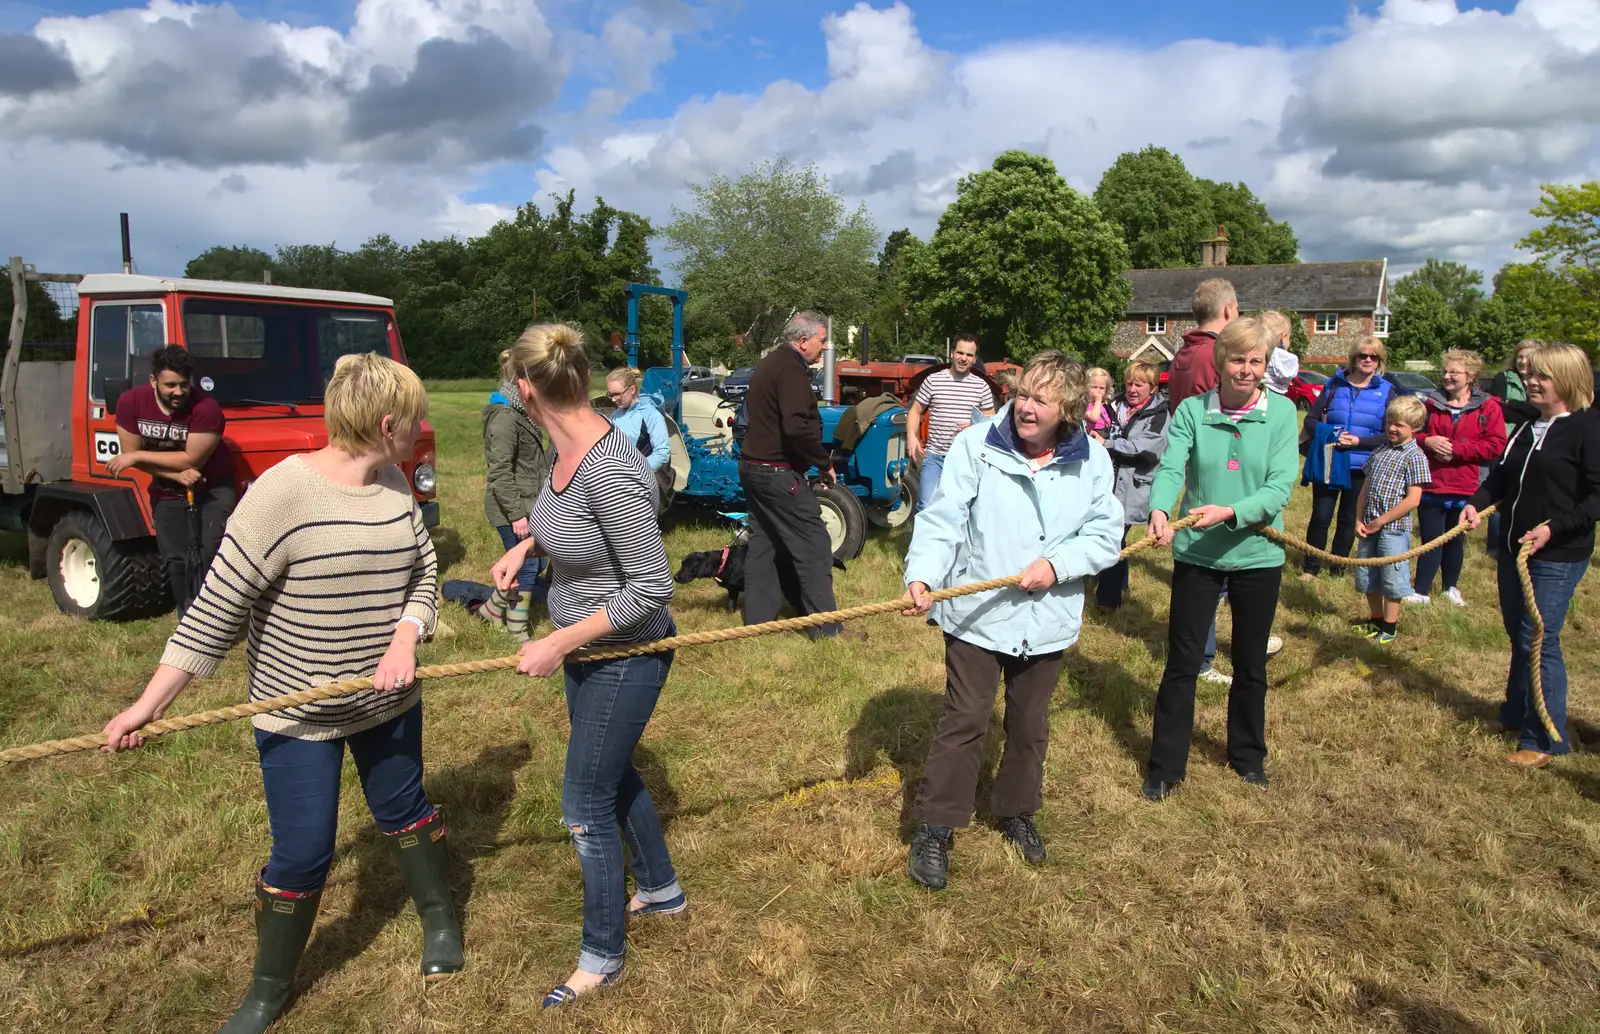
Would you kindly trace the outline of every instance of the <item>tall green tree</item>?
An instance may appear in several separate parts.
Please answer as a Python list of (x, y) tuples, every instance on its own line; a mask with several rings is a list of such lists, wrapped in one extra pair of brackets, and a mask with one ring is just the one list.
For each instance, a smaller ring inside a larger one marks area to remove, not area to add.
[(1120, 226), (1133, 268), (1174, 268), (1198, 265), (1200, 241), (1213, 237), (1217, 223), (1208, 191), (1190, 174), (1180, 157), (1162, 147), (1150, 146), (1139, 151), (1122, 153), (1104, 174), (1093, 195), (1103, 217)]
[(859, 322), (867, 315), (878, 281), (874, 260), (879, 236), (863, 205), (850, 211), (816, 166), (798, 167), (780, 157), (734, 179), (722, 176), (691, 186), (692, 205), (686, 210), (674, 209), (674, 218), (662, 233), (680, 256), (678, 264), (689, 297), (686, 312), (698, 338), (740, 334), (746, 343), (747, 358), (776, 340), (786, 320), (795, 310), (812, 309), (834, 318), (836, 325)]
[(1422, 266), (1396, 281), (1391, 290), (1391, 300), (1397, 302), (1404, 299), (1409, 292), (1419, 287), (1428, 286), (1442, 297), (1459, 319), (1466, 320), (1484, 301), (1482, 273), (1461, 263), (1430, 258)]
[(1521, 340), (1538, 335), (1540, 320), (1537, 314), (1514, 298), (1497, 292), (1474, 310), (1468, 318), (1461, 322), (1458, 338), (1458, 347), (1477, 352), (1488, 367), (1499, 366), (1507, 360)]
[(1391, 360), (1428, 359), (1455, 345), (1460, 337), (1462, 322), (1447, 298), (1434, 286), (1425, 283), (1412, 286), (1404, 295), (1393, 299), (1389, 334), (1387, 345)]
[(905, 228), (890, 233), (878, 257), (877, 266), (878, 282), (876, 295), (867, 318), (873, 358), (881, 360), (911, 352), (927, 352), (931, 347), (931, 329), (924, 311), (913, 309), (907, 274), (927, 245)]
[(1213, 221), (1225, 228), (1229, 240), (1228, 265), (1290, 264), (1298, 261), (1298, 239), (1288, 222), (1273, 220), (1265, 206), (1243, 182), (1217, 182), (1201, 178), (1195, 180), (1210, 202)]
[(1600, 351), (1600, 182), (1592, 181), (1578, 185), (1544, 184), (1539, 204), (1530, 212), (1546, 222), (1519, 241), (1518, 247), (1532, 252), (1540, 266), (1567, 284), (1551, 293), (1563, 306), (1552, 318), (1563, 332), (1558, 336), (1588, 348), (1593, 353)]
[(184, 273), (185, 278), (258, 283), (264, 281), (264, 274), (271, 272), (275, 283), (285, 283), (283, 273), (272, 256), (264, 251), (248, 246), (214, 246), (187, 263)]
[(961, 178), (956, 200), (946, 209), (927, 248), (920, 251), (907, 274), (914, 307), (925, 313), (940, 336), (966, 328), (978, 333), (983, 354), (1024, 359), (1046, 348), (1059, 348), (1096, 358), (1109, 344), (1113, 328), (1131, 300), (1131, 286), (1123, 273), (1129, 268), (1128, 249), (1118, 226), (1103, 217), (1093, 201), (1070, 188), (1048, 158), (1013, 149), (998, 156), (990, 169)]

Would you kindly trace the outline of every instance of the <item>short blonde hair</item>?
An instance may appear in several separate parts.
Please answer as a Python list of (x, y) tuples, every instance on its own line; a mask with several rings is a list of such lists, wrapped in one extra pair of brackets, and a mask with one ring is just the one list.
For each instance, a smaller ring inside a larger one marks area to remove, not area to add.
[(1154, 387), (1159, 386), (1159, 369), (1153, 364), (1139, 360), (1133, 360), (1125, 365), (1123, 378), (1125, 383), (1132, 381), (1139, 381)]
[(1467, 374), (1473, 381), (1476, 387), (1476, 381), (1483, 368), (1482, 358), (1476, 353), (1466, 349), (1451, 349), (1442, 353), (1440, 359), (1440, 368), (1441, 372), (1446, 364), (1453, 362), (1458, 363), (1464, 367)]
[(1347, 358), (1347, 369), (1353, 368), (1357, 361), (1358, 354), (1364, 350), (1375, 351), (1379, 358), (1377, 367), (1375, 371), (1375, 376), (1381, 376), (1387, 372), (1387, 350), (1382, 340), (1374, 336), (1368, 335), (1360, 338), (1353, 344)]
[(1223, 317), (1225, 307), (1229, 304), (1237, 305), (1237, 297), (1235, 289), (1231, 282), (1223, 278), (1211, 278), (1200, 283), (1194, 292), (1192, 304), (1192, 312), (1197, 323), (1204, 323)]
[(590, 377), (590, 364), (584, 349), (581, 329), (573, 325), (552, 323), (529, 326), (512, 345), (500, 355), (504, 379), (527, 381), (544, 402), (560, 407), (587, 403)]
[(1385, 424), (1398, 421), (1410, 426), (1414, 431), (1423, 428), (1427, 421), (1426, 407), (1420, 399), (1412, 395), (1403, 395), (1392, 398), (1385, 411)]
[(1063, 425), (1063, 436), (1071, 429), (1082, 425), (1086, 418), (1088, 403), (1087, 379), (1084, 366), (1055, 350), (1047, 350), (1037, 354), (1028, 361), (1017, 380), (1018, 388), (1031, 382), (1058, 395), (1058, 407)]
[(1288, 317), (1280, 311), (1274, 310), (1269, 310), (1259, 314), (1257, 318), (1271, 329), (1279, 341), (1291, 336), (1292, 325)]
[(1231, 356), (1248, 354), (1259, 350), (1268, 357), (1277, 342), (1272, 330), (1259, 318), (1244, 317), (1233, 321), (1218, 334), (1213, 350), (1214, 367), (1219, 376), (1224, 374), (1227, 360)]
[(613, 381), (622, 383), (625, 390), (639, 388), (642, 382), (642, 373), (636, 368), (624, 366), (613, 369), (606, 375), (607, 384)]
[(385, 417), (390, 419), (391, 433), (408, 433), (424, 419), (428, 410), (427, 395), (418, 376), (405, 365), (374, 353), (344, 355), (338, 359), (324, 392), (324, 420), (330, 444), (353, 454), (369, 454), (380, 450), (384, 436), (382, 424)]
[(1550, 378), (1557, 394), (1572, 412), (1590, 408), (1594, 399), (1594, 371), (1586, 352), (1577, 346), (1563, 342), (1545, 342), (1534, 348), (1529, 357), (1529, 371)]

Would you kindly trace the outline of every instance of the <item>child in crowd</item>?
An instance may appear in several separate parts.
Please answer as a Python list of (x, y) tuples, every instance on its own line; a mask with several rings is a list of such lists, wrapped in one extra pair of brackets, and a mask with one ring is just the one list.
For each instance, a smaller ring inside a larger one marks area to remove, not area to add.
[(1286, 395), (1293, 380), (1299, 372), (1299, 359), (1291, 349), (1291, 325), (1289, 319), (1281, 312), (1274, 310), (1262, 313), (1259, 318), (1277, 337), (1277, 342), (1269, 356), (1265, 380), (1267, 390)]
[(1103, 443), (1116, 419), (1111, 405), (1114, 387), (1111, 375), (1105, 368), (1093, 367), (1087, 371), (1086, 376), (1089, 392), (1089, 402), (1085, 423), (1085, 430), (1098, 441)]
[[(1400, 396), (1391, 401), (1385, 413), (1386, 442), (1371, 453), (1357, 504), (1358, 558), (1398, 556), (1411, 549), (1413, 513), (1420, 503), (1424, 487), (1432, 485), (1428, 462), (1414, 436), (1427, 423), (1426, 406), (1415, 396)], [(1379, 644), (1393, 643), (1403, 599), (1410, 594), (1410, 570), (1406, 560), (1379, 567), (1364, 566), (1355, 568), (1355, 587), (1367, 595), (1370, 618), (1355, 623), (1358, 631)]]

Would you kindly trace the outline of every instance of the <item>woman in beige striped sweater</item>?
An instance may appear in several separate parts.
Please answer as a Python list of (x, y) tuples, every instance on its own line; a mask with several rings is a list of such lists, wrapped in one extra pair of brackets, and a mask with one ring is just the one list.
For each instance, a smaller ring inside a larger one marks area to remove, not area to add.
[(139, 747), (138, 729), (161, 716), (194, 676), (211, 676), (234, 643), (245, 638), (251, 700), (269, 699), (307, 686), (371, 675), (374, 690), (259, 716), (254, 721), (272, 837), (271, 855), (256, 882), (257, 956), (252, 985), (223, 1034), (260, 1034), (285, 1006), (296, 966), (310, 933), (335, 846), (340, 773), (348, 745), (373, 816), (395, 853), (423, 924), (422, 973), (430, 981), (463, 968), (462, 941), (448, 890), (445, 825), (422, 789), (420, 693), (414, 679), (416, 645), (436, 624), (437, 559), (406, 479), (396, 464), (412, 455), (428, 402), (416, 374), (392, 360), (371, 354), (341, 357), (325, 391), (325, 417), (330, 445), (316, 453), (288, 458), (264, 473), (241, 499), (200, 592), (170, 639), (159, 666), (139, 701), (105, 725), (109, 752)]

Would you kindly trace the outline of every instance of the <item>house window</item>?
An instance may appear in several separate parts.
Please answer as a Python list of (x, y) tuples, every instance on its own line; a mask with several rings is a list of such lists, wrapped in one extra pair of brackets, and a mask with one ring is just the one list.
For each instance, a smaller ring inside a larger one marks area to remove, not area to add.
[(1379, 337), (1386, 337), (1389, 332), (1389, 314), (1385, 313), (1375, 313), (1373, 317), (1373, 335)]
[(1146, 326), (1146, 332), (1149, 334), (1165, 334), (1167, 327), (1167, 321), (1165, 316), (1148, 316), (1145, 322)]
[(1339, 317), (1337, 313), (1319, 313), (1315, 315), (1314, 333), (1320, 335), (1332, 335), (1338, 333), (1339, 325)]

